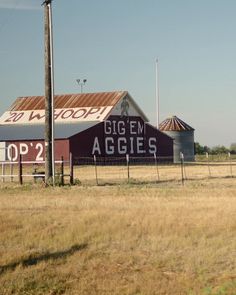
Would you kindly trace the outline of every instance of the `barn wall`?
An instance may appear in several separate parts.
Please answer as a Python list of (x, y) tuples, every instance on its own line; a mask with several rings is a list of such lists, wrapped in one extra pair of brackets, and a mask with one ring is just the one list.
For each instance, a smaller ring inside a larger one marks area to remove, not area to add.
[(69, 139), (70, 145), (70, 151), (75, 159), (79, 157), (91, 157), (92, 154), (93, 156), (93, 148), (97, 141), (101, 151), (104, 151), (104, 134), (103, 132), (104, 126), (103, 122), (92, 127), (73, 136)]
[[(66, 161), (69, 159), (69, 153), (71, 152), (74, 158), (85, 157), (90, 157), (95, 154), (95, 155), (108, 158), (113, 157), (123, 157), (127, 154), (133, 157), (151, 157), (155, 154), (161, 157), (173, 157), (173, 140), (165, 134), (159, 131), (154, 127), (144, 122), (141, 118), (136, 116), (131, 117), (111, 116), (104, 122), (101, 122), (94, 126), (73, 136), (69, 139), (55, 140), (55, 160), (60, 160), (62, 155)], [(6, 157), (8, 159), (18, 160), (19, 154), (22, 154), (24, 161), (41, 161), (45, 160), (44, 140), (26, 140), (24, 141), (9, 141), (5, 144), (7, 148)]]
[(146, 154), (145, 145), (145, 125), (143, 121), (140, 117), (134, 116), (125, 117), (117, 116), (110, 116), (104, 123), (104, 136), (105, 144), (104, 142), (105, 151), (104, 149), (105, 156), (113, 156), (117, 157), (122, 156), (128, 154), (135, 157), (142, 156)]
[(0, 161), (5, 161), (6, 159), (6, 142), (0, 142)]
[(173, 140), (153, 127), (147, 124), (139, 117), (134, 116), (132, 117), (110, 116), (106, 121), (98, 124), (70, 138), (70, 150), (75, 158), (82, 157), (90, 157), (94, 154), (103, 157), (123, 157), (127, 154), (134, 157), (151, 156), (155, 153), (161, 156), (173, 157)]
[[(16, 162), (19, 158), (19, 154), (22, 154), (23, 161), (44, 161), (45, 159), (45, 148), (44, 141), (42, 140), (33, 140), (29, 141), (15, 141), (7, 142), (6, 145), (6, 161), (11, 159)], [(56, 140), (55, 143), (55, 160), (60, 160), (62, 155), (63, 156), (65, 160), (69, 160), (69, 141), (67, 140)]]
[(55, 160), (60, 160), (63, 155), (64, 160), (67, 161), (69, 160), (69, 152), (70, 154), (69, 147), (69, 140), (67, 139), (62, 139), (60, 140), (56, 140), (55, 143)]
[(157, 151), (156, 155), (160, 157), (168, 157), (173, 159), (173, 139), (162, 132), (158, 130), (154, 127), (148, 124), (147, 123), (146, 132), (147, 139), (150, 138), (156, 137), (157, 147)]

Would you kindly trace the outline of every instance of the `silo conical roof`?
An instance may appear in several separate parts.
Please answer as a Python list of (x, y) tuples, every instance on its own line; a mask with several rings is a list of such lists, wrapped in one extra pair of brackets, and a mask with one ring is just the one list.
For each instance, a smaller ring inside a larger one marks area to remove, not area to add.
[(172, 116), (172, 117), (166, 119), (162, 122), (160, 123), (159, 128), (160, 131), (193, 131), (194, 129), (186, 123), (176, 116)]

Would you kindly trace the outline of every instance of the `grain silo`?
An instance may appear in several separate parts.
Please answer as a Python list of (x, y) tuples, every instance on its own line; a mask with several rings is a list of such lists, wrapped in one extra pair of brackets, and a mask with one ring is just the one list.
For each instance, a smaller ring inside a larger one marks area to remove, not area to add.
[(162, 122), (159, 126), (159, 130), (165, 133), (174, 139), (174, 162), (179, 162), (180, 160), (180, 153), (184, 153), (184, 160), (187, 161), (194, 161), (194, 129), (176, 116), (171, 116), (173, 117), (168, 118)]

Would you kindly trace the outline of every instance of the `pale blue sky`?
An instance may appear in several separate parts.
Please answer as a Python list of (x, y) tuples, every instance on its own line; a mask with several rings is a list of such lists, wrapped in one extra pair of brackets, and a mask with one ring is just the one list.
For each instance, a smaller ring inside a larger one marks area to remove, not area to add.
[[(211, 146), (222, 144), (227, 146), (236, 141), (236, 38), (236, 0), (98, 0), (53, 0), (53, 7), (55, 69), (55, 92), (59, 94), (81, 92), (75, 81), (76, 78), (88, 78), (85, 92), (127, 90), (144, 111), (153, 124), (155, 120), (155, 58), (159, 57), (160, 85), (160, 121), (171, 115), (176, 115), (195, 128), (195, 141)], [(43, 35), (43, 9), (41, 5), (42, 0), (0, 0), (0, 92), (1, 98), (0, 111), (1, 115), (18, 96), (37, 95), (44, 95), (44, 58)]]

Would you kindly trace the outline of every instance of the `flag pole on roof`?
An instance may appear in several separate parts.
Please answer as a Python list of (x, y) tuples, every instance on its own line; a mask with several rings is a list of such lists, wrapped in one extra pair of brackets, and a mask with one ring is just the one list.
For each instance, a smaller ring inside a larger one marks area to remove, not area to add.
[(44, 32), (45, 54), (45, 181), (46, 185), (55, 184), (55, 177), (54, 154), (54, 75), (53, 68), (54, 70), (53, 59), (53, 49), (52, 26), (52, 13), (51, 4), (52, 0), (46, 0), (41, 4), (44, 5)]

